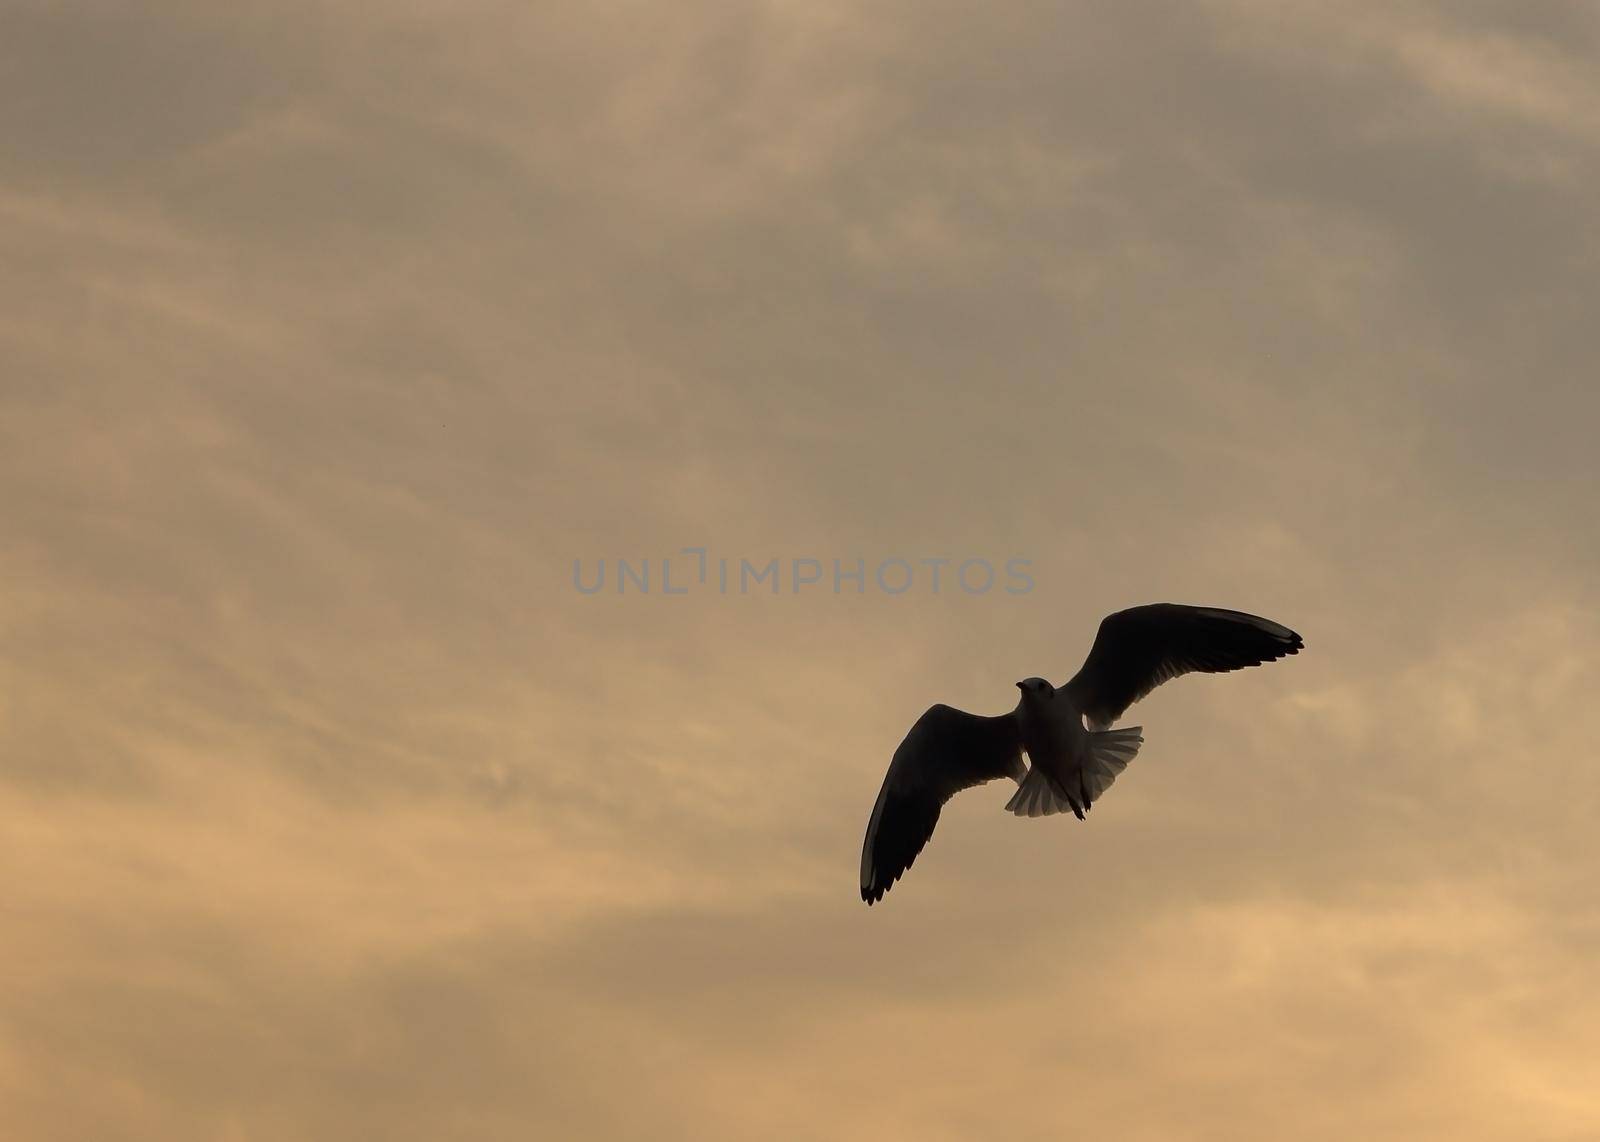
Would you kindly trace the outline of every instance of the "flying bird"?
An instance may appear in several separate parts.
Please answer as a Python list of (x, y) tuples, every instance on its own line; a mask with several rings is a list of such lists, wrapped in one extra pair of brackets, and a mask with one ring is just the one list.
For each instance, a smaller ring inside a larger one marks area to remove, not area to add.
[(1191, 672), (1221, 673), (1258, 665), (1297, 653), (1305, 646), (1300, 634), (1268, 619), (1233, 610), (1162, 603), (1122, 610), (1103, 619), (1089, 653), (1079, 672), (1059, 688), (1037, 676), (1015, 683), (1021, 692), (1016, 709), (1000, 716), (979, 716), (940, 703), (931, 707), (914, 724), (894, 754), (869, 820), (861, 858), (861, 898), (869, 905), (881, 899), (927, 844), (945, 802), (962, 790), (1007, 776), (1019, 786), (1005, 807), (1017, 816), (1038, 817), (1070, 810), (1081, 821), (1137, 753), (1143, 741), (1142, 727), (1110, 728), (1132, 704), (1164, 682)]

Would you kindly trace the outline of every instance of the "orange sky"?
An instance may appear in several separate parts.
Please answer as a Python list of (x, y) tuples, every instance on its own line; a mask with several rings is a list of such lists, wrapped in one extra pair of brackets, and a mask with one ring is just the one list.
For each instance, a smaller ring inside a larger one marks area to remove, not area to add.
[[(0, 15), (0, 848), (0, 1137), (21, 1140), (679, 1139), (1564, 1140), (1600, 1138), (1600, 954), (1596, 462), (1600, 25), (1585, 5), (1240, 1), (1118, 5), (353, 3), (66, 5), (20, 0)], [(893, 746), (929, 703), (1008, 710), (1020, 677), (1071, 675), (1105, 612), (1160, 599), (1249, 609), (1303, 632), (1305, 654), (1237, 677), (1182, 679), (1134, 708), (1147, 744), (1089, 821), (1013, 819), (998, 784), (959, 797), (907, 878), (869, 912), (856, 893), (861, 834)], [(675, 584), (692, 578), (687, 547), (784, 569), (780, 590), (579, 593), (572, 563), (672, 557)], [(870, 569), (888, 559), (1028, 559), (1031, 591), (879, 590)], [(792, 559), (861, 559), (868, 589), (791, 588)]]

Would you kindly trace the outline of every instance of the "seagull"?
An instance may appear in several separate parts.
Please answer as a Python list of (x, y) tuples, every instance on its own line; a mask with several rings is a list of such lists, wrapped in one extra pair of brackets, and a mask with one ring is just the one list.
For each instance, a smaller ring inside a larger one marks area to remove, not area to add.
[(931, 837), (943, 804), (960, 791), (1006, 776), (1019, 784), (1006, 808), (1016, 816), (1039, 817), (1070, 810), (1081, 821), (1137, 753), (1143, 741), (1142, 727), (1109, 728), (1133, 704), (1164, 682), (1191, 672), (1223, 673), (1297, 654), (1305, 645), (1299, 633), (1269, 619), (1233, 610), (1159, 602), (1116, 612), (1103, 619), (1087, 658), (1077, 674), (1059, 688), (1037, 676), (1015, 683), (1022, 694), (1013, 712), (992, 717), (972, 714), (944, 704), (933, 705), (917, 720), (895, 752), (868, 822), (862, 855), (860, 885), (862, 900), (871, 905), (880, 899), (911, 865)]

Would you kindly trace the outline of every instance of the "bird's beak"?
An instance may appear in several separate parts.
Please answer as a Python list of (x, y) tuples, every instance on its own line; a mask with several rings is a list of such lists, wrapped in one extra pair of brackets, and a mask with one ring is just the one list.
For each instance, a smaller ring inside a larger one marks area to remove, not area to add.
[(1019, 681), (1020, 682), (1014, 683), (1019, 690), (1023, 689), (1023, 683)]

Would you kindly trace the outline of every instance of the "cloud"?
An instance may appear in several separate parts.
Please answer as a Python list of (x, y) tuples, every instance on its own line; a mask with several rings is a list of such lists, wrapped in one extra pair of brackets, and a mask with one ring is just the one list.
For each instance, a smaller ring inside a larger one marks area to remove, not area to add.
[[(981, 1137), (1058, 1138), (1088, 1123), (1119, 1138), (1379, 1137), (1574, 1138), (1594, 1133), (1589, 847), (1596, 654), (1592, 509), (1593, 28), (1558, 5), (1320, 9), (1288, 4), (963, 9), (958, 6), (524, 9), (487, 0), (462, 7), (166, 8), (135, 23), (42, 6), (19, 10), (0, 234), (0, 334), (9, 361), (0, 422), (0, 781), (14, 993), (0, 1005), (0, 1128), (15, 1137)], [(1244, 606), (1302, 629), (1308, 653), (1270, 669), (1164, 687), (1137, 708), (1149, 744), (1092, 822), (1014, 822), (992, 788), (956, 799), (910, 877), (870, 913), (854, 897), (861, 830), (892, 745), (931, 701), (997, 713), (1015, 677), (1071, 672), (1104, 612), (1150, 598)], [(699, 545), (733, 559), (1030, 558), (1030, 594), (579, 594), (572, 560), (659, 559)]]

